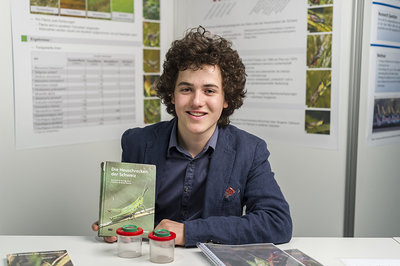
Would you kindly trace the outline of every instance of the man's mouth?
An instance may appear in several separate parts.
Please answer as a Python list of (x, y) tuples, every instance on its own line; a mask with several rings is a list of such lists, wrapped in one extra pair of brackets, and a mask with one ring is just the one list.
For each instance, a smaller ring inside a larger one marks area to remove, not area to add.
[(198, 117), (204, 116), (206, 113), (202, 112), (194, 112), (188, 111), (187, 113), (193, 116)]

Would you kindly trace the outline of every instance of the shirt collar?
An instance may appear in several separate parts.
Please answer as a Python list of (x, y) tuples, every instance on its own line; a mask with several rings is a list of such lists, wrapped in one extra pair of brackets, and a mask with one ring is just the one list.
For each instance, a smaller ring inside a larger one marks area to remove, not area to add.
[[(182, 152), (184, 149), (178, 145), (177, 138), (177, 119), (175, 119), (171, 133), (169, 142), (168, 151), (168, 155), (169, 157), (171, 148), (175, 147), (177, 150)], [(215, 150), (218, 138), (218, 126), (217, 126), (213, 134), (206, 145), (203, 150), (200, 154), (204, 153), (206, 151), (210, 148), (212, 148), (212, 150)]]

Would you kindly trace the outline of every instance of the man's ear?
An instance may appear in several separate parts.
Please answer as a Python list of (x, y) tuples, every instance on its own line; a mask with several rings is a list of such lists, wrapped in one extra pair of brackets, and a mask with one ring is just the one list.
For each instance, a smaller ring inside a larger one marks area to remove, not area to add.
[(223, 109), (224, 108), (225, 110), (228, 106), (228, 105), (227, 101), (224, 101)]

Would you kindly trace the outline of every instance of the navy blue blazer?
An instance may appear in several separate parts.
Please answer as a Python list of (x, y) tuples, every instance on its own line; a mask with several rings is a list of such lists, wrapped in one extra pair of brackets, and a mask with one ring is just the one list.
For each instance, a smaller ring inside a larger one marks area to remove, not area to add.
[[(185, 229), (186, 246), (195, 246), (197, 242), (205, 242), (209, 241), (226, 244), (241, 244), (266, 242), (275, 243), (284, 243), (290, 241), (292, 234), (292, 223), (288, 205), (275, 179), (268, 160), (269, 154), (265, 141), (234, 126), (230, 125), (226, 127), (220, 127), (217, 144), (210, 161), (201, 218), (184, 221)], [(122, 148), (122, 162), (155, 164), (157, 173), (156, 188), (156, 195), (159, 188), (161, 179), (169, 176), (163, 170), (165, 164), (169, 139), (173, 125), (173, 120), (162, 122), (142, 128), (129, 129), (123, 134), (121, 142)], [(157, 214), (157, 195), (156, 197), (156, 216)], [(244, 216), (242, 209), (246, 206)], [(164, 217), (158, 217), (160, 220)]]

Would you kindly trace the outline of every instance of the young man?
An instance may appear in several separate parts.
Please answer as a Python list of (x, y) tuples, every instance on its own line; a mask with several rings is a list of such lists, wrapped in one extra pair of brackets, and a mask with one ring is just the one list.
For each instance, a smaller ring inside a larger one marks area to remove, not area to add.
[[(122, 161), (129, 162), (155, 164), (157, 168), (155, 224), (157, 229), (161, 228), (171, 230), (177, 234), (176, 245), (193, 246), (198, 242), (205, 242), (209, 241), (226, 244), (242, 244), (262, 242), (284, 243), (291, 239), (292, 225), (288, 204), (275, 180), (268, 161), (269, 154), (265, 141), (229, 124), (229, 116), (242, 105), (245, 94), (246, 75), (244, 66), (236, 51), (231, 48), (231, 43), (223, 38), (211, 34), (203, 28), (199, 27), (190, 31), (183, 39), (175, 41), (168, 52), (163, 67), (163, 72), (157, 85), (158, 95), (166, 106), (168, 113), (172, 114), (175, 118), (167, 122), (162, 122), (142, 128), (129, 129), (122, 135)], [(247, 212), (242, 216), (244, 205)], [(109, 237), (106, 241), (114, 241)]]

